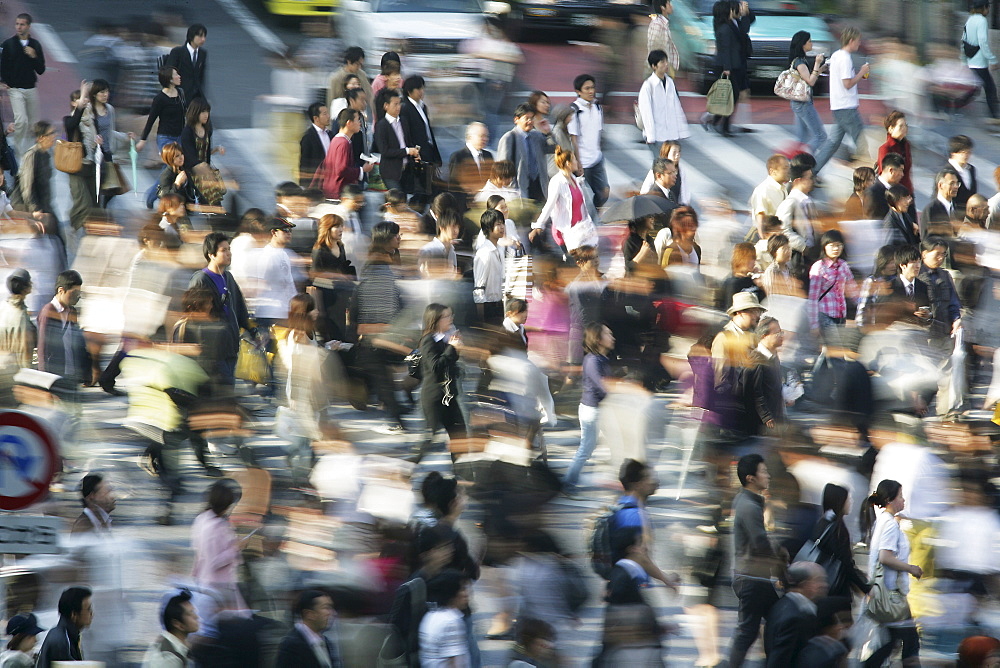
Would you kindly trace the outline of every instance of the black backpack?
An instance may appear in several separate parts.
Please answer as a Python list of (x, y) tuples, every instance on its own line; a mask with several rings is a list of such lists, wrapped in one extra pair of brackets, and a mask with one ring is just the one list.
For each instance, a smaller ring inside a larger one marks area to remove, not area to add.
[(611, 540), (612, 533), (615, 528), (615, 517), (620, 510), (639, 507), (634, 503), (628, 503), (605, 506), (597, 516), (593, 518), (589, 546), (590, 560), (592, 569), (605, 580), (609, 579), (611, 571), (614, 566), (614, 561), (612, 553)]

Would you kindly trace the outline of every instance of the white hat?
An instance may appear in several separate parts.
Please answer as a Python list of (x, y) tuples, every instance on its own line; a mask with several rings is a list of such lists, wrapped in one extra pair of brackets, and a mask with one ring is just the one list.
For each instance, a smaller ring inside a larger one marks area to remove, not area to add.
[(742, 291), (734, 294), (732, 306), (727, 310), (727, 314), (731, 315), (737, 312), (754, 309), (766, 310), (759, 302), (755, 294), (751, 292)]

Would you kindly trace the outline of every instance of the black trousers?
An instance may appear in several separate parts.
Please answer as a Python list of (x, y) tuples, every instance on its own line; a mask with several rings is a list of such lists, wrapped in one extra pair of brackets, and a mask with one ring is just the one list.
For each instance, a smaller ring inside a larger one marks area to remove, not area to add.
[(766, 616), (778, 598), (772, 583), (768, 581), (749, 578), (735, 574), (732, 587), (738, 599), (738, 624), (733, 636), (728, 665), (732, 668), (740, 668), (748, 651), (759, 636), (761, 622)]
[(904, 666), (908, 665), (907, 659), (913, 659), (919, 656), (919, 637), (916, 627), (887, 627), (890, 638), (889, 643), (875, 651), (868, 660), (863, 663), (863, 668), (880, 668), (886, 660), (890, 657), (897, 642), (902, 643), (902, 657)]
[(502, 300), (495, 302), (488, 302), (482, 303), (482, 321), (487, 324), (498, 326), (502, 326), (504, 318), (504, 304)]
[(392, 362), (384, 350), (372, 346), (369, 341), (363, 339), (359, 344), (357, 353), (357, 362), (363, 373), (368, 387), (368, 392), (375, 391), (379, 401), (383, 404), (388, 415), (394, 422), (401, 423), (401, 412), (396, 398)]
[(1000, 104), (998, 104), (998, 95), (996, 85), (991, 72), (989, 68), (970, 68), (973, 73), (980, 78), (983, 84), (983, 89), (990, 114), (992, 118), (1000, 118)]
[(420, 403), (425, 420), (426, 430), (422, 448), (425, 452), (432, 442), (436, 433), (441, 429), (446, 430), (450, 439), (463, 438), (467, 436), (465, 420), (459, 405), (459, 400), (457, 396), (452, 397), (448, 405), (444, 405), (439, 392), (421, 392)]

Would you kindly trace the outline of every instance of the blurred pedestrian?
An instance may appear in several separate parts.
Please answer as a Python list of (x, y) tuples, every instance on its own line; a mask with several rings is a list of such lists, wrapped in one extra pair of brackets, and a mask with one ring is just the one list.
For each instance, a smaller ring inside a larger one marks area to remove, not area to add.
[(92, 473), (84, 476), (80, 484), (80, 493), (82, 504), (84, 509), (81, 514), (74, 522), (71, 529), (71, 534), (91, 533), (97, 535), (106, 535), (110, 532), (112, 523), (110, 513), (114, 511), (117, 502), (112, 485), (102, 474)]
[(886, 244), (878, 249), (875, 256), (872, 272), (863, 282), (861, 287), (856, 311), (855, 320), (858, 327), (864, 329), (878, 325), (885, 324), (879, 316), (880, 307), (892, 297), (893, 281), (897, 274), (895, 259), (897, 248), (896, 244)]
[(510, 162), (514, 167), (514, 181), (521, 198), (534, 200), (538, 202), (545, 201), (549, 178), (545, 155), (545, 140), (542, 134), (534, 130), (534, 111), (528, 104), (520, 104), (515, 108), (513, 118), (514, 128), (504, 134), (498, 142), (497, 160)]
[(80, 639), (81, 632), (92, 624), (94, 615), (91, 599), (92, 591), (86, 587), (73, 586), (63, 590), (58, 602), (59, 621), (46, 635), (38, 654), (35, 666), (39, 668), (52, 668), (53, 662), (63, 662), (84, 661), (84, 656)]
[(912, 145), (908, 138), (908, 124), (906, 116), (902, 111), (894, 110), (885, 117), (884, 124), (887, 133), (886, 140), (879, 148), (876, 164), (876, 169), (881, 171), (884, 158), (891, 153), (899, 154), (903, 159), (903, 175), (899, 183), (906, 187), (910, 192), (914, 192), (912, 180), (912, 158), (911, 151)]
[[(677, 171), (674, 183), (669, 189), (673, 200), (682, 205), (692, 205), (692, 198), (689, 181), (684, 180), (680, 164), (682, 150), (679, 141), (663, 141), (655, 157), (671, 161), (675, 166)], [(655, 175), (651, 167), (640, 188), (640, 194), (654, 193)]]
[(197, 99), (206, 97), (207, 52), (203, 47), (207, 38), (207, 29), (204, 25), (195, 23), (188, 27), (184, 45), (175, 47), (169, 52), (164, 65), (176, 70), (181, 78), (180, 87), (183, 91), (188, 104)]
[(976, 167), (969, 162), (974, 146), (973, 142), (967, 135), (957, 135), (949, 138), (948, 143), (948, 152), (949, 158), (946, 166), (955, 170), (959, 177), (958, 189), (953, 198), (955, 207), (963, 214), (968, 200), (970, 196), (978, 193), (978, 185), (976, 177)]
[(750, 354), (751, 367), (745, 389), (747, 400), (753, 403), (751, 414), (756, 417), (760, 428), (759, 433), (766, 436), (774, 434), (776, 429), (785, 425), (785, 399), (783, 395), (784, 375), (778, 353), (783, 343), (784, 333), (778, 320), (769, 316), (763, 316), (758, 324), (756, 331), (759, 342), (757, 346)]
[(241, 611), (246, 608), (239, 590), (239, 568), (242, 562), (242, 542), (238, 539), (228, 516), (236, 503), (242, 490), (233, 479), (219, 479), (208, 489), (206, 509), (196, 517), (191, 526), (191, 544), (194, 555), (192, 576), (197, 584), (212, 590), (218, 595), (227, 607), (233, 606)]
[(852, 625), (851, 614), (851, 598), (829, 596), (817, 601), (817, 628), (819, 633), (807, 642), (800, 653), (795, 668), (843, 668), (849, 649), (846, 640), (846, 635)]
[(826, 573), (821, 565), (811, 562), (799, 562), (787, 567), (784, 578), (784, 596), (772, 606), (767, 616), (764, 635), (764, 642), (767, 668), (784, 668), (796, 666), (800, 654), (807, 643), (818, 632), (817, 601), (826, 595), (827, 589)]
[[(298, 168), (300, 185), (304, 188), (309, 187), (327, 155), (334, 135), (328, 128), (331, 120), (330, 109), (325, 105), (317, 102), (310, 105), (305, 114), (310, 121), (310, 125), (299, 140), (300, 150)], [(335, 195), (339, 196), (339, 188)]]
[(547, 198), (544, 206), (531, 226), (529, 240), (534, 244), (547, 245), (550, 238), (566, 254), (584, 245), (598, 247), (598, 235), (585, 199), (583, 188), (583, 180), (578, 177), (580, 163), (575, 153), (556, 147), (555, 160), (559, 172), (549, 181)]
[(793, 275), (791, 266), (792, 252), (788, 238), (783, 234), (778, 233), (767, 240), (767, 254), (772, 257), (772, 261), (763, 272), (760, 280), (760, 284), (767, 296), (776, 295), (797, 295), (802, 291), (797, 278)]
[(6, 633), (10, 638), (6, 649), (0, 656), (0, 668), (34, 668), (36, 664), (35, 658), (31, 653), (37, 642), (37, 635), (45, 630), (38, 626), (36, 615), (31, 613), (22, 614), (11, 617), (7, 624)]
[(357, 167), (353, 154), (352, 139), (354, 135), (361, 131), (361, 112), (353, 109), (343, 109), (336, 118), (338, 133), (331, 139), (323, 160), (318, 167), (314, 181), (321, 185), (324, 196), (330, 199), (339, 198), (345, 186), (361, 183), (366, 175), (372, 171), (374, 163), (365, 162), (363, 167)]
[(559, 665), (559, 655), (555, 650), (555, 645), (558, 637), (555, 628), (548, 622), (535, 618), (522, 618), (517, 631), (516, 642), (511, 651), (510, 658), (507, 668), (530, 668)]
[(596, 82), (593, 76), (588, 74), (581, 74), (575, 78), (573, 84), (577, 97), (571, 106), (573, 113), (567, 124), (568, 131), (585, 180), (593, 192), (593, 205), (599, 209), (607, 201), (610, 191), (601, 144), (601, 139), (604, 127), (604, 114), (600, 103), (596, 98)]
[(44, 120), (33, 124), (32, 131), (35, 142), (23, 152), (15, 186), (11, 193), (10, 204), (17, 210), (29, 213), (32, 219), (40, 224), (46, 234), (61, 239), (58, 221), (55, 216), (53, 180), (53, 161), (50, 153), (56, 138), (56, 128), (49, 122)]
[(357, 272), (347, 255), (342, 239), (344, 228), (343, 218), (334, 214), (325, 214), (320, 218), (317, 237), (311, 255), (311, 268), (310, 275), (313, 287), (319, 292), (318, 299), (321, 310), (321, 319), (318, 324), (319, 330), (325, 341), (348, 341), (347, 311), (354, 288)]
[[(752, 47), (749, 32), (756, 19), (747, 1), (727, 0), (717, 0), (712, 9), (716, 49), (714, 68), (719, 78), (728, 77), (732, 85), (733, 97), (733, 113), (727, 116), (714, 115), (709, 118), (707, 114), (702, 117), (702, 125), (707, 130), (709, 124), (724, 137), (733, 137), (733, 129), (730, 121), (737, 111), (740, 104), (748, 105), (750, 83), (748, 67), (748, 59), (752, 52)], [(753, 132), (748, 127), (734, 129), (739, 132)]]
[(957, 397), (952, 380), (952, 354), (954, 346), (954, 338), (963, 325), (960, 302), (952, 275), (942, 267), (947, 251), (947, 243), (941, 237), (930, 237), (921, 242), (920, 249), (922, 266), (917, 280), (925, 285), (929, 301), (931, 323), (929, 337), (929, 344), (938, 361), (939, 373), (936, 411), (939, 416), (954, 416), (961, 408), (964, 399), (959, 393)]
[(188, 638), (200, 630), (200, 619), (191, 601), (192, 595), (190, 591), (183, 589), (169, 593), (161, 607), (160, 622), (163, 629), (159, 637), (150, 644), (143, 659), (142, 668), (184, 668), (189, 665), (188, 654), (190, 646)]
[(973, 0), (970, 4), (970, 15), (965, 24), (963, 31), (962, 41), (976, 49), (970, 57), (968, 48), (963, 43), (962, 58), (970, 69), (981, 80), (989, 114), (995, 122), (1000, 118), (1000, 104), (998, 98), (996, 84), (991, 71), (998, 69), (998, 60), (991, 50), (989, 38), (989, 26), (990, 0)]
[(458, 571), (449, 569), (443, 571), (427, 582), (427, 600), (432, 604), (420, 622), (419, 635), (420, 648), (419, 652), (421, 668), (443, 668), (447, 666), (465, 667), (474, 665), (463, 613), (468, 608), (470, 589), (469, 577)]
[(841, 34), (841, 48), (831, 56), (829, 63), (830, 108), (833, 113), (835, 128), (816, 156), (815, 174), (819, 174), (831, 158), (835, 155), (841, 144), (845, 135), (850, 134), (855, 144), (855, 152), (861, 162), (870, 162), (866, 143), (863, 136), (864, 124), (859, 112), (859, 102), (858, 83), (870, 75), (870, 65), (866, 62), (855, 72), (852, 55), (857, 52), (861, 43), (861, 32), (855, 26), (847, 26)]
[(581, 430), (580, 443), (563, 481), (568, 494), (574, 494), (582, 471), (596, 447), (599, 433), (599, 404), (608, 394), (607, 380), (612, 374), (610, 363), (608, 356), (615, 346), (615, 338), (610, 329), (603, 323), (595, 322), (587, 325), (584, 330), (583, 343), (584, 349), (582, 391), (578, 412), (578, 416)]
[(674, 10), (672, 0), (653, 0), (652, 5), (653, 12), (650, 16), (650, 20), (647, 32), (647, 53), (662, 49), (667, 59), (668, 67), (667, 75), (674, 79), (680, 68), (680, 55), (672, 37), (669, 18)]
[(500, 250), (496, 245), (506, 233), (506, 224), (502, 214), (495, 210), (487, 210), (482, 214), (480, 225), (485, 240), (476, 252), (473, 268), (473, 297), (477, 306), (478, 316), (481, 322), (499, 326), (502, 322), (504, 315), (503, 299), (504, 295), (504, 266)]
[[(94, 160), (85, 153), (79, 172), (68, 174), (72, 203), (69, 213), (70, 222), (74, 230), (80, 230), (83, 226), (97, 202), (97, 193), (95, 185), (96, 176)], [(89, 90), (92, 83), (83, 80), (80, 88), (70, 94), (71, 114), (63, 117), (66, 141), (83, 143), (83, 134), (81, 126), (82, 116), (90, 104)]]
[(647, 60), (653, 72), (643, 83), (639, 93), (639, 110), (643, 123), (643, 132), (644, 140), (655, 156), (659, 154), (661, 143), (668, 140), (673, 141), (684, 139), (690, 136), (685, 115), (680, 102), (673, 80), (667, 73), (669, 67), (667, 55), (661, 50), (654, 50), (649, 53)]
[(246, 287), (254, 305), (254, 318), (258, 327), (268, 330), (275, 325), (283, 325), (288, 316), (288, 302), (298, 293), (293, 273), (291, 252), (287, 249), (295, 225), (284, 219), (275, 217), (269, 224), (270, 238), (268, 244), (259, 249), (253, 260), (250, 272), (250, 281)]
[(813, 105), (813, 90), (821, 75), (825, 70), (823, 53), (817, 55), (811, 67), (806, 59), (806, 54), (813, 50), (811, 34), (805, 31), (798, 31), (793, 35), (789, 48), (789, 65), (809, 87), (809, 100), (791, 100), (790, 104), (796, 120), (796, 135), (800, 144), (807, 145), (810, 153), (816, 154), (826, 140), (826, 133), (818, 113)]
[(98, 206), (106, 208), (112, 199), (123, 191), (127, 186), (120, 170), (114, 163), (114, 153), (129, 140), (134, 140), (135, 136), (132, 132), (125, 133), (117, 131), (117, 111), (109, 102), (111, 92), (109, 83), (102, 79), (95, 79), (89, 89), (90, 104), (85, 108), (80, 120), (80, 127), (83, 137), (85, 156), (100, 165), (101, 182), (99, 188)]
[(345, 91), (344, 81), (349, 73), (357, 76), (361, 87), (366, 92), (366, 99), (370, 102), (375, 99), (373, 90), (364, 71), (365, 52), (360, 46), (350, 46), (344, 52), (343, 65), (330, 75), (327, 86), (326, 104), (328, 108), (332, 108), (334, 100), (344, 97)]
[(458, 357), (463, 345), (460, 334), (454, 325), (454, 317), (452, 309), (442, 304), (432, 303), (425, 308), (423, 319), (423, 330), (419, 345), (421, 356), (421, 379), (420, 402), (425, 422), (425, 437), (413, 460), (418, 464), (429, 450), (438, 429), (447, 431), (450, 441), (467, 437), (465, 421), (460, 407), (458, 394), (462, 383), (462, 375)]
[(778, 207), (774, 214), (782, 221), (782, 233), (787, 236), (793, 251), (798, 253), (805, 262), (813, 262), (823, 249), (816, 245), (815, 225), (819, 222), (814, 200), (809, 196), (815, 186), (815, 175), (813, 170), (805, 165), (790, 168), (789, 173), (791, 188), (786, 198)]
[(733, 589), (739, 601), (737, 626), (734, 632), (729, 657), (729, 666), (739, 668), (744, 664), (745, 656), (758, 637), (761, 623), (778, 599), (771, 577), (775, 575), (780, 562), (768, 535), (764, 520), (764, 493), (769, 488), (770, 474), (761, 454), (751, 454), (741, 457), (737, 464), (737, 476), (742, 487), (732, 502), (734, 555)]
[(332, 642), (328, 633), (335, 615), (332, 599), (328, 594), (311, 588), (299, 594), (293, 607), (293, 617), (297, 619), (293, 627), (281, 642), (274, 666), (294, 666), (298, 668), (339, 668), (343, 665), (336, 645)]
[(38, 77), (46, 71), (44, 52), (39, 41), (31, 35), (32, 15), (20, 12), (15, 19), (15, 35), (4, 41), (0, 47), (0, 79), (7, 90), (14, 116), (15, 149), (22, 154), (31, 146), (31, 126), (39, 120), (39, 100), (36, 86)]
[(846, 220), (859, 220), (864, 218), (864, 212), (869, 189), (875, 184), (877, 177), (876, 171), (866, 165), (854, 169), (852, 174), (853, 186), (852, 193), (845, 201), (843, 207), (843, 215)]
[(716, 308), (721, 311), (726, 309), (733, 302), (733, 298), (737, 293), (746, 292), (754, 295), (759, 303), (767, 296), (761, 284), (760, 276), (756, 269), (757, 254), (754, 246), (747, 242), (740, 242), (733, 247), (731, 259), (731, 272), (724, 280), (719, 289), (719, 295), (716, 302)]
[(34, 350), (38, 337), (37, 329), (30, 317), (24, 300), (32, 291), (33, 286), (30, 274), (24, 268), (16, 268), (7, 276), (6, 283), (9, 294), (8, 298), (0, 303), (0, 351), (11, 354), (20, 368), (31, 368)]
[(385, 51), (380, 58), (380, 72), (372, 82), (371, 93), (376, 100), (378, 95), (387, 85), (390, 76), (394, 75), (398, 76), (401, 75), (401, 62), (399, 54), (393, 51)]
[(400, 118), (402, 102), (401, 93), (392, 89), (386, 89), (377, 95), (375, 105), (378, 115), (374, 130), (374, 143), (381, 154), (380, 167), (380, 174), (387, 189), (398, 189), (409, 194), (413, 191), (413, 180), (412, 161), (419, 158), (419, 150), (406, 132), (405, 125)]
[(464, 147), (452, 153), (449, 159), (449, 190), (467, 208), (475, 195), (488, 179), (493, 165), (493, 154), (486, 148), (489, 142), (489, 132), (485, 124), (478, 122), (472, 122), (465, 128), (465, 143)]
[(147, 192), (147, 205), (150, 209), (157, 198), (162, 198), (169, 194), (175, 194), (182, 197), (184, 204), (194, 204), (198, 198), (198, 194), (185, 167), (185, 155), (179, 143), (172, 142), (165, 145), (161, 151), (161, 159), (164, 165), (161, 171), (155, 193), (151, 198)]
[[(874, 491), (863, 503), (861, 521), (863, 534), (869, 538), (868, 576), (874, 579), (881, 572), (884, 579), (882, 585), (887, 592), (897, 591), (905, 597), (910, 589), (909, 576), (920, 579), (923, 573), (919, 566), (909, 564), (910, 544), (896, 517), (906, 507), (901, 485), (894, 480), (884, 479), (879, 482)], [(902, 660), (904, 666), (919, 666), (920, 639), (912, 617), (908, 613), (906, 619), (884, 624), (889, 636), (889, 642), (876, 650), (863, 663), (864, 668), (878, 668), (889, 658), (898, 642), (902, 645)]]
[(819, 541), (818, 547), (821, 552), (831, 556), (839, 562), (839, 578), (835, 581), (827, 582), (829, 597), (850, 597), (855, 590), (867, 595), (871, 588), (868, 578), (855, 564), (851, 536), (844, 519), (851, 511), (851, 499), (849, 489), (833, 483), (827, 483), (824, 487), (822, 497), (822, 508), (823, 514), (812, 529), (809, 541)]
[(904, 158), (897, 153), (889, 153), (882, 160), (878, 177), (866, 190), (864, 194), (863, 210), (864, 218), (874, 220), (884, 219), (890, 208), (887, 200), (886, 193), (891, 187), (901, 184), (905, 173), (904, 168)]
[(455, 477), (446, 477), (435, 471), (431, 471), (423, 480), (420, 487), (423, 504), (412, 516), (410, 525), (419, 538), (427, 528), (442, 526), (452, 529), (451, 539), (452, 543), (451, 557), (446, 566), (461, 572), (473, 580), (478, 580), (480, 575), (480, 565), (470, 553), (468, 544), (464, 536), (455, 527), (466, 507), (468, 499), (465, 491)]
[(882, 221), (883, 239), (885, 245), (916, 245), (919, 241), (918, 236), (918, 228), (910, 213), (912, 207), (913, 197), (911, 192), (903, 185), (899, 184), (890, 187), (885, 193), (885, 198), (889, 208)]
[(753, 242), (762, 235), (763, 227), (763, 222), (766, 217), (775, 215), (779, 206), (788, 195), (787, 184), (789, 177), (790, 164), (788, 158), (780, 154), (774, 154), (767, 159), (766, 164), (768, 175), (766, 179), (756, 186), (751, 195), (749, 203), (753, 226), (745, 240)]

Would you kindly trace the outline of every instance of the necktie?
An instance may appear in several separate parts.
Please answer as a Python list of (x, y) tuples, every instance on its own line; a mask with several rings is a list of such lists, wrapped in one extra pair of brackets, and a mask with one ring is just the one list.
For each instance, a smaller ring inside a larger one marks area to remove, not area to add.
[(198, 56), (198, 49), (195, 49), (192, 56), (192, 64), (195, 65), (197, 64)]
[(908, 298), (913, 296), (913, 283), (911, 283), (907, 285), (906, 290)]
[(526, 152), (529, 168), (528, 170), (529, 178), (533, 180), (537, 177), (537, 163), (535, 158), (534, 151), (529, 135), (525, 133), (524, 137), (526, 148)]

